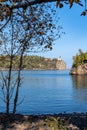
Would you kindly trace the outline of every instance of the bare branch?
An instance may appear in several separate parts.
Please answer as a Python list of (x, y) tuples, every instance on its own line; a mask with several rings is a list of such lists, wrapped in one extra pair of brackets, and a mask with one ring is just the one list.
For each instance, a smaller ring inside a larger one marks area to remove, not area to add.
[[(56, 2), (58, 0), (33, 0), (35, 1), (27, 2), (20, 4), (14, 5), (10, 7), (11, 10), (21, 8), (27, 9), (26, 8), (32, 5), (40, 4), (50, 2)], [(69, 0), (61, 0), (62, 2), (67, 1)]]
[(4, 29), (6, 25), (7, 25), (11, 18), (11, 14), (8, 19), (4, 25), (0, 28), (0, 31), (2, 31), (3, 27)]
[(17, 106), (23, 103), (23, 102), (25, 98), (25, 96), (24, 96), (21, 101), (17, 104)]
[(0, 98), (1, 100), (6, 103), (6, 99), (5, 101), (1, 96)]

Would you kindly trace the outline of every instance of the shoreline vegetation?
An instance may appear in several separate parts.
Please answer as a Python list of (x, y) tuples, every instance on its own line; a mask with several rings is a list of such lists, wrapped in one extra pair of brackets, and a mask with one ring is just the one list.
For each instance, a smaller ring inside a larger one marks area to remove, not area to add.
[(54, 114), (52, 115), (48, 114), (42, 115), (28, 115), (14, 114), (16, 115), (11, 114), (7, 115), (4, 113), (0, 113), (0, 130), (87, 130), (87, 113), (69, 113), (65, 114), (67, 113), (61, 114), (63, 113), (58, 114)]

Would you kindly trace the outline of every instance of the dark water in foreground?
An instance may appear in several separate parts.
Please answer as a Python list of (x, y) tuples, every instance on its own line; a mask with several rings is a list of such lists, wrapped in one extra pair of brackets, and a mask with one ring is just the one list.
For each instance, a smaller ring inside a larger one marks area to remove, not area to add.
[[(22, 98), (25, 97), (23, 103), (17, 107), (17, 113), (26, 114), (51, 114), (63, 112), (71, 113), (72, 112), (87, 112), (87, 76), (71, 76), (69, 75), (69, 71), (23, 71), (22, 74), (24, 78), (23, 81), (22, 87), (20, 89), (20, 93), (19, 98), (20, 102)], [(4, 103), (0, 100), (1, 101), (0, 106), (0, 111), (5, 111), (5, 107)]]

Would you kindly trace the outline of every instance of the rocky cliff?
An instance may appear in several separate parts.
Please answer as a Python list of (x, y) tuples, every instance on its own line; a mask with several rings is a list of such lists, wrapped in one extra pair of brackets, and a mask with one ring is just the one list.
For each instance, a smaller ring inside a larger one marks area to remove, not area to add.
[(70, 70), (70, 74), (75, 75), (87, 75), (87, 63), (85, 63), (76, 67), (72, 67), (71, 72)]
[(70, 73), (70, 74), (81, 75), (87, 75), (87, 52), (83, 52), (80, 48), (78, 52), (74, 57), (73, 55), (73, 62), (72, 67)]
[(36, 70), (66, 70), (67, 69), (66, 64), (64, 61), (65, 60), (60, 59), (62, 60), (57, 59), (45, 58), (44, 59), (44, 63), (41, 63), (40, 60), (37, 64), (37, 66), (33, 66), (33, 68), (31, 69)]
[(66, 67), (66, 63), (61, 59), (62, 60), (57, 60), (56, 63), (56, 69), (60, 70), (64, 70), (68, 67)]

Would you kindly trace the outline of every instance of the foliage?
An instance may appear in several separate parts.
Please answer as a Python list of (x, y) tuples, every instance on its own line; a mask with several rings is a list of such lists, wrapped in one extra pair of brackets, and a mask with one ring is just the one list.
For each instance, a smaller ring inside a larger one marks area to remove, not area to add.
[[(29, 56), (25, 55), (24, 54), (23, 59), (22, 69), (27, 69), (31, 70), (36, 69), (56, 69), (56, 67), (57, 59), (43, 58), (45, 57), (37, 56)], [(1, 59), (0, 64), (0, 68), (3, 69), (7, 69), (8, 71), (9, 65), (9, 60), (8, 56), (1, 56), (0, 59)], [(19, 60), (20, 56), (16, 56), (14, 59), (13, 64), (13, 70), (18, 70), (18, 68)]]
[(79, 51), (79, 54), (75, 54), (77, 55), (73, 57), (73, 67), (77, 67), (82, 64), (87, 63), (87, 52), (82, 52), (81, 48)]
[(39, 1), (35, 0), (34, 1), (24, 0), (10, 0), (12, 1), (8, 0), (0, 0), (0, 4), (1, 2), (0, 7), (0, 19), (1, 21), (6, 20), (6, 24), (5, 22), (3, 27), (7, 24), (10, 19), (11, 15), (13, 15), (14, 11), (17, 10), (15, 11), (22, 9), (20, 10), (25, 10), (23, 11), (27, 10), (28, 7), (32, 5), (37, 5), (38, 3), (38, 5), (43, 3), (52, 2), (56, 2), (56, 7), (62, 8), (64, 5), (65, 4), (69, 4), (71, 9), (71, 7), (72, 7), (74, 3), (79, 4), (79, 5), (84, 7), (84, 10), (81, 15), (85, 16), (87, 13), (86, 4), (86, 0), (84, 0), (84, 2), (81, 0), (82, 1), (78, 0), (46, 0), (48, 1), (44, 0), (37, 0)]
[[(48, 50), (52, 50), (53, 41), (58, 38), (60, 38), (62, 31), (62, 27), (58, 25), (58, 21), (59, 19), (57, 16), (57, 20), (55, 19), (57, 21), (54, 21), (54, 17), (56, 17), (55, 7), (51, 8), (51, 5), (49, 4), (41, 4), (40, 6), (36, 5), (30, 6), (26, 8), (21, 9), (21, 8), (14, 9), (9, 12), (11, 12), (9, 16), (7, 16), (8, 11), (6, 13), (2, 11), (3, 9), (1, 7), (0, 9), (2, 9), (1, 12), (1, 16), (2, 18), (0, 22), (0, 30), (6, 34), (7, 34), (8, 34), (8, 37), (10, 37), (8, 33), (8, 28), (12, 28), (10, 27), (11, 23), (12, 16), (13, 18), (14, 29), (15, 37), (15, 42), (18, 43), (24, 44), (26, 43), (27, 48), (29, 52), (34, 51), (32, 52), (36, 52), (37, 48), (39, 50), (37, 51)], [(8, 6), (7, 6), (5, 10), (7, 10)], [(11, 3), (10, 3), (11, 5), (13, 4)], [(9, 30), (10, 31), (11, 33), (11, 30)], [(10, 10), (9, 8), (8, 10)], [(47, 10), (48, 8), (48, 12)]]
[(47, 125), (49, 126), (51, 130), (65, 130), (67, 129), (63, 127), (63, 123), (61, 121), (57, 121), (59, 120), (55, 117), (50, 116), (45, 120)]

